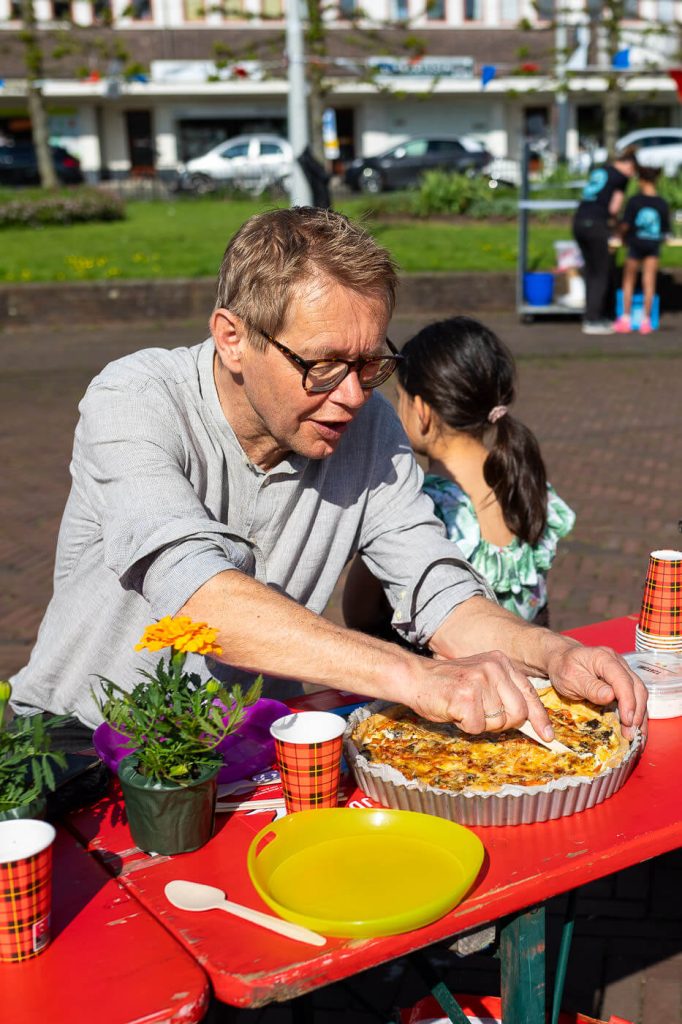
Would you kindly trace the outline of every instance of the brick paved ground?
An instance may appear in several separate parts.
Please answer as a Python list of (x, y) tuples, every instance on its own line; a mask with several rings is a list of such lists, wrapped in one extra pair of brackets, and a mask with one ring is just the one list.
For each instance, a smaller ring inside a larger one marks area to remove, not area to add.
[[(555, 487), (579, 515), (573, 535), (563, 544), (549, 580), (553, 624), (558, 630), (637, 610), (647, 556), (652, 547), (679, 546), (678, 520), (682, 519), (680, 383), (682, 368), (681, 318), (667, 317), (662, 331), (650, 338), (584, 338), (570, 321), (522, 326), (512, 314), (487, 314), (485, 318), (511, 345), (519, 360), (521, 393), (517, 411), (538, 434)], [(4, 466), (0, 505), (3, 527), (0, 544), (0, 678), (24, 664), (51, 591), (51, 575), (56, 533), (69, 484), (68, 462), (78, 400), (92, 375), (107, 361), (139, 347), (183, 344), (202, 339), (202, 322), (107, 327), (0, 332), (0, 465)], [(586, 887), (579, 901), (574, 951), (567, 980), (565, 1007), (608, 1016), (613, 1012), (639, 1024), (682, 1024), (682, 857), (679, 851)], [(391, 1006), (412, 1002), (424, 989), (407, 962), (400, 962), (358, 977), (351, 985), (326, 988), (314, 996), (317, 1022), (386, 1020)], [(496, 992), (495, 962), (481, 955), (455, 961), (451, 954), (436, 949), (431, 958), (457, 990)], [(268, 1024), (289, 1021), (289, 1009), (274, 1008), (247, 1017)], [(550, 903), (549, 950), (555, 950), (562, 899)], [(393, 323), (392, 337), (403, 341), (416, 324), (404, 318)], [(327, 614), (339, 618), (337, 594)], [(217, 1008), (212, 1015), (216, 1023), (228, 1017)]]

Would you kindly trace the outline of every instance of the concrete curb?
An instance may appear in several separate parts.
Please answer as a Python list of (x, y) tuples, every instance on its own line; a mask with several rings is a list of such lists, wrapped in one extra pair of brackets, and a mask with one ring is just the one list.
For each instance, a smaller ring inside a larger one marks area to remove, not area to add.
[[(0, 284), (0, 329), (40, 324), (59, 325), (200, 319), (209, 317), (215, 301), (216, 278), (182, 279), (8, 284)], [(514, 272), (472, 272), (434, 273), (401, 274), (396, 315), (404, 317), (434, 318), (462, 313), (513, 312), (516, 306)], [(682, 269), (659, 272), (658, 292), (664, 312), (682, 311)]]
[[(216, 284), (214, 278), (151, 280), (134, 280), (0, 285), (0, 328), (41, 324), (72, 324), (152, 320), (207, 318), (214, 305)], [(512, 310), (515, 304), (515, 274), (496, 273), (422, 273), (401, 276), (397, 313), (402, 316), (423, 316), (426, 310), (431, 317), (475, 310)]]

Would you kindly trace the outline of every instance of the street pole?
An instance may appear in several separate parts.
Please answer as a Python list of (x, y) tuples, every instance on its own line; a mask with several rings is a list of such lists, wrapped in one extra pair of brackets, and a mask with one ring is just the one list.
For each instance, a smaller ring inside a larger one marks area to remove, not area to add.
[(288, 136), (293, 152), (292, 183), (290, 197), (292, 206), (312, 206), (312, 190), (297, 159), (309, 143), (303, 37), (300, 0), (286, 0), (286, 50), (288, 65)]
[(556, 124), (557, 138), (557, 155), (559, 163), (562, 164), (566, 162), (566, 158), (569, 111), (566, 67), (567, 57), (568, 34), (563, 5), (564, 0), (558, 0), (556, 7), (555, 45), (556, 53), (556, 75), (557, 87), (556, 98), (557, 120)]

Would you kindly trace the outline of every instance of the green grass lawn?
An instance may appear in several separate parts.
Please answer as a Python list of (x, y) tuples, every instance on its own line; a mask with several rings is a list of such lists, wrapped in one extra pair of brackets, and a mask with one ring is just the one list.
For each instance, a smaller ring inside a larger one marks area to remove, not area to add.
[[(0, 231), (0, 282), (21, 282), (159, 278), (215, 276), (228, 240), (249, 215), (274, 206), (273, 202), (210, 198), (128, 203), (126, 221), (27, 228), (5, 228)], [(339, 202), (337, 208), (355, 219), (362, 219), (376, 238), (392, 252), (402, 272), (509, 271), (515, 270), (517, 234), (515, 222), (401, 220), (377, 213), (368, 215), (368, 200), (351, 198)], [(553, 240), (571, 237), (569, 218), (564, 222), (532, 223), (530, 251), (541, 269), (553, 267)], [(670, 249), (663, 252), (663, 266), (682, 265), (682, 250)]]

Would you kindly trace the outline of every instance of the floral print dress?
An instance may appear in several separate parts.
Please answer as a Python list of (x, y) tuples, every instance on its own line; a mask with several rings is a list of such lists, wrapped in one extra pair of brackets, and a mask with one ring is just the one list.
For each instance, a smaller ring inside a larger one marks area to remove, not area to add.
[(558, 541), (570, 532), (575, 522), (575, 514), (548, 483), (547, 523), (543, 535), (535, 546), (515, 538), (507, 546), (499, 547), (483, 539), (472, 502), (465, 492), (455, 482), (433, 474), (426, 474), (423, 489), (434, 502), (436, 514), (445, 525), (448, 538), (456, 542), (460, 549), (473, 566), (490, 584), (502, 606), (529, 621), (534, 620), (547, 605), (547, 575), (555, 556)]

